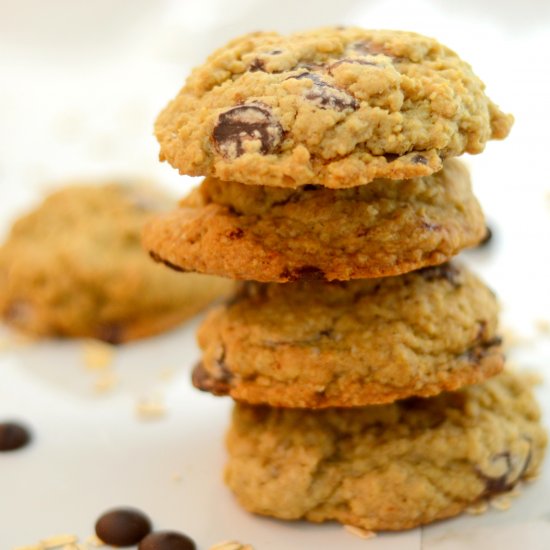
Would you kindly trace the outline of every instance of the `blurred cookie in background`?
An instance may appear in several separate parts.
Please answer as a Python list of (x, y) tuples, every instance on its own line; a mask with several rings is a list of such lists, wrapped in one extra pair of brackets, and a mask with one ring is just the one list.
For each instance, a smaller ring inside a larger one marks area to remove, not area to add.
[(149, 336), (171, 328), (197, 313), (215, 299), (226, 294), (232, 287), (231, 281), (220, 278), (193, 274), (182, 275), (152, 261), (140, 245), (142, 225), (154, 214), (174, 206), (170, 198), (151, 185), (140, 183), (104, 183), (97, 185), (70, 185), (51, 194), (34, 210), (15, 222), (4, 245), (0, 247), (0, 314), (8, 324), (27, 333), (42, 336), (73, 337), (91, 337), (114, 343), (118, 343)]

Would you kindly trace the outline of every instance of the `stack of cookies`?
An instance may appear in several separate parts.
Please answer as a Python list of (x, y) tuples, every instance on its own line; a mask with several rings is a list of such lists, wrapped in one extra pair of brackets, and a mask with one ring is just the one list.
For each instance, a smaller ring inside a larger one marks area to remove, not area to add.
[(486, 497), (509, 490), (523, 477), (536, 474), (547, 442), (528, 382), (519, 375), (501, 371), (504, 362), (497, 330), (498, 305), (492, 290), (462, 265), (448, 261), (463, 249), (478, 244), (485, 236), (484, 216), (471, 188), (468, 172), (455, 157), (465, 152), (480, 153), (489, 138), (505, 138), (513, 121), (485, 96), (483, 84), (455, 53), (431, 39), (412, 33), (341, 28), (329, 28), (286, 36), (261, 32), (234, 40), (193, 71), (184, 88), (159, 116), (156, 129), (162, 157), (185, 174), (208, 176), (173, 212), (156, 217), (145, 229), (144, 244), (154, 259), (179, 270), (221, 275), (244, 281), (231, 299), (207, 316), (197, 335), (204, 355), (193, 376), (194, 385), (217, 395), (229, 395), (237, 401), (228, 438), (229, 460), (225, 479), (243, 506), (253, 512), (287, 519), (334, 520), (371, 530), (404, 529), (457, 514)]

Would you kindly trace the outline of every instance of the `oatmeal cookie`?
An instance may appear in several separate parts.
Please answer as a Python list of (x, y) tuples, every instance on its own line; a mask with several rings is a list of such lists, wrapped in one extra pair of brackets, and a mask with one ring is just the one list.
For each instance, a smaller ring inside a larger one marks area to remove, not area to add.
[(341, 410), (310, 411), (236, 405), (228, 438), (229, 461), (225, 473), (226, 482), (246, 509), (252, 512), (284, 519), (305, 519), (315, 522), (333, 520), (371, 530), (403, 530), (456, 515), (478, 501), (512, 489), (522, 478), (534, 476), (541, 465), (547, 438), (540, 421), (539, 410), (527, 380), (518, 374), (504, 373), (484, 383), (428, 399), (413, 398), (387, 405)]
[(498, 306), (495, 296), (479, 279), (459, 265), (446, 264), (395, 277), (328, 283), (319, 281), (279, 284), (244, 283), (239, 292), (225, 304), (211, 311), (199, 329), (198, 340), (203, 353), (202, 361), (195, 370), (193, 380), (196, 387), (220, 395), (228, 394), (236, 400), (273, 406), (314, 408), (359, 406), (390, 402), (412, 396), (428, 396), (480, 382), (502, 370), (503, 360), (497, 329)]
[(156, 125), (156, 134), (161, 146), (160, 157), (185, 174), (217, 176), (220, 180), (292, 188), (312, 182), (336, 189), (365, 184), (376, 178), (406, 179), (430, 174), (441, 169), (442, 159), (464, 153), (480, 153), (489, 139), (507, 137), (513, 118), (501, 112), (484, 92), (484, 85), (468, 65), (453, 52), (433, 39), (409, 32), (334, 27), (282, 36), (276, 33), (253, 33), (236, 39), (212, 54), (204, 64), (193, 71), (183, 88), (159, 116)]
[(154, 258), (186, 271), (196, 271), (241, 279), (268, 282), (285, 282), (306, 278), (323, 278), (329, 280), (345, 280), (396, 275), (426, 266), (443, 263), (464, 248), (474, 246), (483, 239), (486, 231), (483, 213), (471, 189), (468, 171), (460, 161), (452, 159), (445, 162), (443, 170), (430, 176), (399, 181), (377, 180), (368, 185), (349, 189), (333, 190), (317, 186), (304, 186), (296, 190), (247, 185), (208, 178), (172, 212), (159, 215), (146, 226), (144, 244)]
[(228, 294), (233, 284), (229, 281), (214, 277), (178, 274), (152, 262), (141, 247), (140, 236), (143, 224), (155, 213), (170, 207), (173, 202), (150, 186), (111, 183), (102, 185), (74, 185), (55, 192), (32, 212), (16, 221), (6, 242), (0, 249), (0, 314), (6, 322), (23, 331), (37, 335), (92, 337), (116, 343), (148, 336), (170, 328), (196, 313), (216, 298)]

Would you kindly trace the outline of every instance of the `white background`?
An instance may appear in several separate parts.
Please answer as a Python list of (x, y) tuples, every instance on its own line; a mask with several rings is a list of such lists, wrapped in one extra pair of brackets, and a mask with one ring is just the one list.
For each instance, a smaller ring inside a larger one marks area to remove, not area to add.
[[(497, 237), (487, 250), (469, 253), (466, 258), (497, 292), (503, 304), (503, 324), (523, 336), (523, 343), (510, 354), (520, 364), (545, 374), (550, 361), (550, 338), (536, 329), (536, 321), (550, 318), (550, 173), (547, 166), (550, 155), (550, 2), (494, 0), (429, 1), (279, 0), (127, 0), (1, 1), (0, 6), (0, 235), (4, 235), (13, 219), (52, 186), (95, 178), (146, 176), (183, 195), (194, 181), (157, 162), (158, 147), (151, 133), (155, 115), (181, 86), (190, 68), (233, 36), (255, 29), (289, 31), (329, 24), (355, 24), (370, 28), (409, 29), (436, 37), (467, 59), (486, 83), (489, 95), (505, 110), (513, 113), (517, 121), (507, 141), (490, 143), (483, 155), (468, 158), (476, 190)], [(201, 394), (190, 387), (189, 370), (199, 356), (193, 338), (194, 324), (158, 338), (118, 348), (113, 367), (120, 381), (113, 390), (99, 397), (93, 390), (94, 374), (84, 367), (81, 342), (44, 343), (13, 347), (0, 352), (0, 418), (24, 418), (35, 429), (35, 444), (20, 453), (0, 456), (0, 550), (6, 550), (63, 532), (90, 535), (97, 515), (112, 505), (131, 504), (149, 512), (157, 527), (179, 529), (196, 538), (200, 548), (233, 537), (254, 544), (257, 550), (348, 548), (449, 550), (462, 548), (543, 549), (550, 548), (550, 474), (548, 462), (542, 479), (525, 489), (510, 511), (456, 519), (420, 530), (363, 541), (332, 525), (288, 524), (252, 517), (239, 509), (220, 480), (224, 460), (223, 437), (231, 402)], [(168, 414), (156, 421), (143, 422), (134, 415), (137, 399), (157, 393), (164, 399)], [(538, 390), (547, 415), (550, 411), (550, 391), (547, 384)], [(175, 372), (169, 380), (163, 374), (168, 367)]]

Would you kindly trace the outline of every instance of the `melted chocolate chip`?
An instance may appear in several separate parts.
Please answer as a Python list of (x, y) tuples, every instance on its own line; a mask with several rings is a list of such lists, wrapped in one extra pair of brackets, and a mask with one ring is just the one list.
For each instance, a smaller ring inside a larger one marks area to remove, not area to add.
[(449, 263), (443, 263), (445, 264), (427, 267), (417, 271), (425, 280), (431, 282), (441, 279), (445, 279), (450, 282), (453, 286), (458, 287), (461, 285), (461, 271), (453, 265)]
[(115, 546), (132, 546), (137, 544), (147, 535), (151, 532), (151, 523), (148, 517), (139, 510), (131, 508), (117, 508), (109, 511), (103, 514), (97, 521), (95, 525), (95, 531), (97, 536), (105, 543)]
[(116, 345), (122, 342), (124, 333), (123, 327), (117, 324), (110, 324), (99, 327), (97, 334), (97, 338), (107, 343)]
[(149, 251), (150, 256), (155, 262), (160, 263), (161, 263), (174, 270), (180, 272), (185, 272), (185, 270), (179, 266), (176, 265), (164, 259), (154, 251)]
[(283, 134), (282, 126), (275, 118), (267, 105), (249, 104), (234, 107), (220, 115), (213, 132), (213, 138), (217, 149), (225, 158), (234, 159), (242, 155), (245, 151), (245, 142), (258, 141), (260, 145), (259, 153), (266, 154), (273, 152), (282, 140)]
[(400, 155), (391, 153), (387, 153), (382, 156), (386, 159), (387, 162), (392, 162), (396, 160), (400, 157)]
[(313, 81), (313, 86), (306, 91), (305, 98), (313, 103), (320, 108), (325, 109), (331, 109), (339, 112), (350, 109), (356, 111), (359, 107), (359, 102), (351, 95), (345, 91), (326, 82), (317, 74), (306, 72), (289, 78), (298, 80), (303, 79), (307, 79)]
[(240, 228), (236, 228), (228, 233), (227, 237), (231, 240), (236, 240), (241, 239), (244, 235), (244, 231)]
[(297, 268), (291, 269), (287, 268), (280, 273), (280, 278), (290, 282), (299, 280), (303, 279), (308, 280), (321, 280), (325, 279), (325, 275), (322, 270), (314, 266), (309, 265), (305, 265)]
[(20, 424), (15, 422), (4, 422), (0, 424), (0, 452), (5, 452), (17, 450), (27, 445), (31, 440), (31, 435), (27, 428)]
[(479, 242), (478, 247), (484, 247), (488, 245), (492, 240), (494, 235), (492, 230), (488, 225), (486, 228), (486, 232), (484, 238)]
[(185, 535), (176, 532), (160, 531), (148, 535), (139, 543), (138, 550), (195, 550), (196, 548), (194, 541)]
[(194, 387), (202, 391), (208, 392), (218, 396), (222, 396), (227, 395), (230, 391), (230, 386), (228, 382), (214, 377), (205, 369), (203, 364), (200, 361), (193, 370), (192, 375), (192, 383)]
[(255, 72), (260, 71), (265, 72), (265, 63), (262, 59), (256, 58), (251, 64), (249, 67), (249, 71), (251, 72)]
[(363, 58), (352, 57), (350, 58), (344, 58), (340, 60), (335, 62), (328, 66), (328, 73), (332, 75), (333, 70), (343, 64), (357, 64), (362, 65), (373, 66), (378, 67), (377, 63), (368, 60)]
[(412, 156), (411, 162), (414, 164), (419, 164), (426, 165), (429, 163), (428, 162), (427, 158), (422, 155), (418, 154), (413, 157)]

